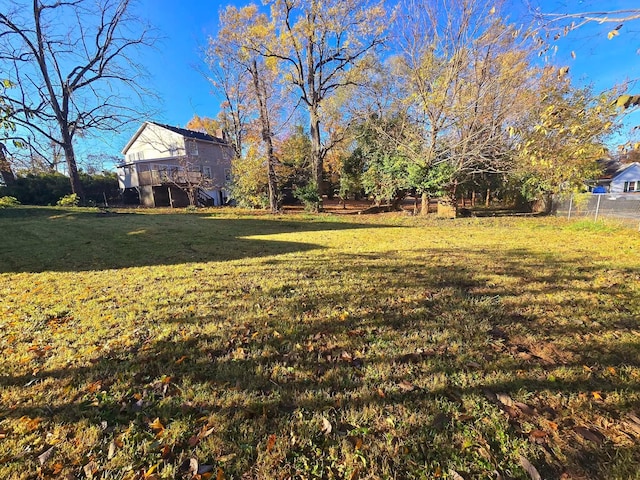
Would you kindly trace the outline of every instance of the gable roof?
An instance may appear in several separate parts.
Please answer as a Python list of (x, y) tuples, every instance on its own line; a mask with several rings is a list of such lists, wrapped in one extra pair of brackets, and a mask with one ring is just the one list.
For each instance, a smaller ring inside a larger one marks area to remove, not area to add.
[(636, 162), (632, 162), (634, 163), (620, 165), (622, 166), (612, 175), (612, 179), (614, 179), (618, 176), (625, 172), (627, 170), (634, 167), (640, 167), (640, 163)]
[(214, 143), (227, 146), (229, 145), (224, 139), (200, 132), (151, 121), (145, 121), (138, 129), (120, 152), (124, 155), (140, 135), (147, 125), (152, 124), (173, 132), (187, 138)]
[(157, 122), (148, 122), (179, 134), (187, 138), (189, 138), (206, 141), (217, 143), (227, 143), (221, 138), (217, 137), (198, 131), (190, 130), (183, 128), (172, 126), (166, 124), (162, 124)]
[(612, 179), (616, 177), (625, 171), (629, 168), (635, 165), (640, 166), (640, 163), (636, 162), (630, 163), (623, 163), (616, 159), (603, 159), (598, 161), (601, 165), (603, 169), (603, 172), (599, 179), (608, 180)]

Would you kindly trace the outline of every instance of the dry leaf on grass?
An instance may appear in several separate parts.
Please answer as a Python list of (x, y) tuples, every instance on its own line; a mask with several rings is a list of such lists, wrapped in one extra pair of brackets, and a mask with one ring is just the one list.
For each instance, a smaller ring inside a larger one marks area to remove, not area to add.
[(412, 384), (412, 383), (405, 380), (404, 380), (398, 384), (398, 387), (402, 390), (406, 392), (410, 392), (416, 389), (416, 386)]
[(584, 427), (575, 427), (574, 430), (577, 433), (583, 438), (587, 440), (591, 441), (600, 445), (605, 442), (605, 437), (599, 432), (595, 430)]
[(498, 393), (496, 394), (495, 395), (497, 400), (503, 405), (508, 406), (510, 407), (514, 405), (514, 401), (513, 400), (509, 395), (502, 393)]
[(519, 402), (514, 402), (514, 404), (520, 411), (526, 415), (531, 415), (529, 416), (535, 415), (535, 410), (526, 404)]
[(274, 434), (270, 434), (272, 435), (269, 435), (266, 446), (266, 450), (267, 452), (271, 452), (271, 451), (275, 445), (276, 441), (276, 435)]
[(454, 480), (464, 480), (464, 479), (459, 473), (452, 469), (450, 469), (449, 472), (448, 471), (450, 477)]
[(97, 473), (99, 468), (97, 463), (94, 461), (90, 461), (88, 464), (84, 465), (83, 470), (87, 478), (92, 479), (96, 473)]
[(530, 462), (526, 457), (522, 456), (519, 457), (520, 464), (525, 470), (529, 475), (532, 480), (542, 480), (542, 478), (537, 470)]
[(626, 428), (632, 432), (635, 436), (640, 437), (640, 418), (630, 412), (623, 423)]
[(115, 441), (112, 440), (109, 445), (107, 458), (110, 460), (114, 457), (116, 450), (116, 445)]
[(40, 464), (40, 465), (44, 465), (49, 459), (52, 455), (55, 449), (55, 446), (52, 446), (40, 455), (38, 456), (38, 460)]
[(332, 431), (332, 426), (329, 420), (327, 419), (323, 416), (322, 419), (322, 425), (321, 432), (325, 435), (329, 435)]

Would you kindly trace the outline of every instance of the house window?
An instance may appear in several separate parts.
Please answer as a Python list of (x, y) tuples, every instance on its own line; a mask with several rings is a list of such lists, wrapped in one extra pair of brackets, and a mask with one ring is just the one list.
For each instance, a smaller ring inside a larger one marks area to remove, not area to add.
[(208, 178), (212, 178), (211, 173), (211, 167), (209, 166), (203, 166), (202, 168), (202, 172), (205, 177)]
[(144, 158), (144, 152), (138, 152), (137, 155), (137, 159), (139, 160), (143, 160)]
[(187, 151), (188, 155), (193, 156), (198, 156), (198, 147), (196, 142), (192, 141), (187, 143)]
[(634, 192), (638, 190), (638, 183), (640, 183), (640, 182), (632, 181), (630, 182), (625, 182), (624, 185), (624, 192)]

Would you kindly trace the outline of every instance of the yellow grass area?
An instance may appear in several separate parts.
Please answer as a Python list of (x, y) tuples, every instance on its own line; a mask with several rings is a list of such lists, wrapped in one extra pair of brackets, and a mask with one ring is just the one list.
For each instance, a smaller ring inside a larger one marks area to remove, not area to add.
[(0, 211), (0, 478), (209, 479), (322, 479), (532, 478), (535, 469), (543, 478), (640, 478), (640, 233), (604, 223), (574, 223), (552, 218), (425, 219), (396, 215), (253, 215), (213, 209), (197, 213), (105, 213), (80, 209), (17, 208)]

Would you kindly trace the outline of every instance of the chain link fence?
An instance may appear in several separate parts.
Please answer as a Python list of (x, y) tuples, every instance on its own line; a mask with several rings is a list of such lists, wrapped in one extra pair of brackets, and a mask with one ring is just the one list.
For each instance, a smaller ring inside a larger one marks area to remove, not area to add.
[(587, 193), (583, 194), (575, 194), (568, 197), (554, 197), (552, 207), (552, 213), (559, 217), (590, 219), (596, 221), (599, 219), (608, 218), (621, 220), (625, 223), (634, 224), (640, 228), (640, 193), (634, 194), (598, 194)]

